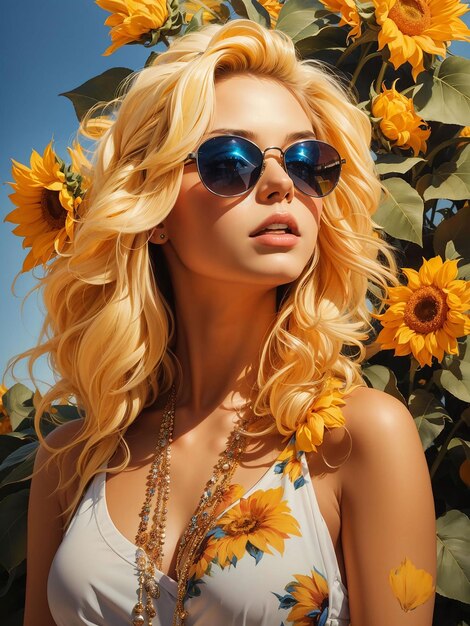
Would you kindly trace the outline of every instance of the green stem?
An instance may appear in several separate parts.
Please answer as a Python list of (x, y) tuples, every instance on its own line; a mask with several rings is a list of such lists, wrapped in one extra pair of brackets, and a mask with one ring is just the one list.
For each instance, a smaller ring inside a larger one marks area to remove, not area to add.
[(446, 453), (449, 444), (455, 433), (465, 420), (461, 417), (454, 425), (444, 443), (441, 447), (437, 456), (432, 465), (430, 471), (430, 475), (431, 479), (433, 478)]
[(413, 384), (415, 376), (417, 370), (419, 365), (417, 359), (413, 357), (411, 357), (410, 369), (409, 374), (409, 380), (408, 397), (410, 396), (413, 390)]
[(383, 62), (376, 80), (375, 86), (375, 90), (378, 95), (381, 91), (381, 87), (385, 74), (388, 65), (387, 61), (383, 61)]
[(445, 148), (451, 145), (461, 143), (470, 143), (470, 138), (464, 137), (454, 137), (443, 142), (434, 148), (427, 156), (424, 162), (416, 165), (415, 176), (416, 178), (425, 166), (431, 164), (436, 154)]
[(416, 89), (416, 85), (413, 85), (409, 87), (400, 92), (403, 96), (408, 96), (409, 93), (415, 91)]
[(165, 35), (160, 35), (160, 40), (162, 43), (168, 47), (169, 47), (170, 44), (169, 41)]
[[(351, 86), (355, 85), (358, 76), (361, 70), (369, 60), (378, 56), (381, 56), (381, 52), (375, 52), (370, 54), (363, 56), (360, 60), (355, 70), (350, 82)], [(367, 53), (367, 48), (364, 52)], [(367, 47), (370, 48), (371, 44)]]
[(339, 67), (344, 61), (358, 46), (362, 45), (363, 42), (360, 40), (356, 40), (355, 42), (348, 46), (339, 58), (337, 62), (336, 61), (336, 66)]
[(205, 8), (203, 9), (210, 13), (216, 18), (219, 23), (221, 23), (221, 16), (218, 14), (212, 9), (201, 1), (198, 3), (200, 7)]

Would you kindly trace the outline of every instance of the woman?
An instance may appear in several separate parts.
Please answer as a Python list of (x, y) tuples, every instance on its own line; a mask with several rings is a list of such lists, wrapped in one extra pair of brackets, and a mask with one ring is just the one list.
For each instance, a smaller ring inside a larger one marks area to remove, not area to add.
[(106, 134), (101, 138), (89, 177), (92, 184), (70, 249), (52, 264), (43, 289), (51, 338), (32, 355), (49, 351), (61, 379), (44, 398), (37, 416), (53, 400), (72, 394), (84, 412), (84, 418), (59, 427), (43, 441), (36, 460), (29, 510), (27, 594), (24, 626), (158, 624), (213, 625), (430, 626), (432, 600), (405, 614), (391, 590), (388, 573), (406, 557), (435, 576), (435, 520), (430, 482), (422, 449), (411, 415), (398, 400), (365, 386), (359, 372), (370, 320), (365, 298), (369, 282), (383, 289), (394, 279), (395, 265), (386, 244), (375, 234), (372, 218), (381, 190), (369, 152), (370, 124), (333, 77), (315, 62), (300, 62), (288, 37), (244, 19), (186, 34), (133, 79)]

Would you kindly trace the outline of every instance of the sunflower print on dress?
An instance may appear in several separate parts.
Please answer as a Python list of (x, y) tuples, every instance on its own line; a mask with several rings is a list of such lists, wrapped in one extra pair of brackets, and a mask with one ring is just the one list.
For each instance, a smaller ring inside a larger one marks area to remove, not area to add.
[(327, 580), (323, 574), (313, 566), (310, 575), (294, 574), (295, 579), (287, 584), (284, 589), (287, 593), (283, 595), (273, 592), (279, 601), (279, 609), (290, 609), (286, 623), (282, 621), (280, 626), (286, 626), (291, 623), (294, 626), (325, 626), (329, 613), (329, 589)]
[(286, 500), (283, 499), (285, 489), (281, 487), (264, 490), (260, 489), (256, 491), (247, 498), (242, 498), (239, 503), (228, 510), (219, 518), (217, 526), (210, 531), (216, 544), (218, 564), (223, 568), (229, 565), (235, 566), (244, 555), (249, 554), (257, 565), (265, 554), (273, 554), (271, 547), (283, 555), (285, 539), (293, 535), (301, 536), (298, 522), (291, 514), (291, 510)]
[(274, 549), (283, 556), (286, 540), (293, 536), (301, 536), (299, 525), (296, 519), (292, 516), (290, 507), (284, 497), (284, 488), (280, 487), (264, 490), (258, 489), (249, 496), (244, 498), (223, 513), (217, 521), (217, 525), (208, 532), (199, 550), (198, 555), (190, 571), (190, 579), (188, 585), (187, 597), (200, 596), (199, 584), (203, 583), (202, 576), (211, 575), (212, 566), (216, 565), (223, 569), (230, 566), (236, 567), (238, 561), (246, 555), (253, 557), (255, 566), (259, 563), (265, 554), (272, 555)]
[(302, 474), (302, 468), (301, 457), (304, 453), (304, 450), (295, 450), (295, 432), (291, 438), (288, 444), (278, 458), (278, 462), (273, 469), (276, 474), (287, 475), (296, 490), (307, 483)]

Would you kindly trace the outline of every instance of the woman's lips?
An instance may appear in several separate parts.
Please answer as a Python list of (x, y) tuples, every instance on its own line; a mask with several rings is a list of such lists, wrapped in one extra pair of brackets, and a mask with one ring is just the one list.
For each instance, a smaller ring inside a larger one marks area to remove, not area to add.
[(253, 239), (258, 243), (269, 246), (278, 247), (291, 247), (296, 245), (300, 237), (296, 235), (289, 233), (269, 233), (265, 232), (251, 237)]

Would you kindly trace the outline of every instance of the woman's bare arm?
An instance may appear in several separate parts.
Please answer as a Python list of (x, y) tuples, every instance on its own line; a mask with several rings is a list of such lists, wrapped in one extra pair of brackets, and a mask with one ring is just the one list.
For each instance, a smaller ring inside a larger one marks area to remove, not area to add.
[[(58, 492), (53, 493), (58, 483), (58, 468), (53, 464), (46, 470), (44, 463), (51, 454), (40, 445), (35, 461), (34, 469), (39, 471), (32, 479), (28, 511), (27, 556), (26, 597), (24, 620), (24, 626), (54, 626), (55, 624), (49, 609), (47, 597), (47, 581), (51, 563), (63, 537), (63, 519), (60, 515), (62, 509), (61, 504), (64, 500), (60, 498)], [(47, 442), (54, 446), (59, 446), (71, 440), (81, 425), (81, 419), (61, 425), (46, 437)], [(73, 471), (72, 462), (66, 471)]]
[(402, 403), (389, 395), (376, 390), (363, 388), (352, 393), (345, 408), (346, 422), (352, 436), (353, 446), (350, 458), (341, 470), (342, 494), (342, 541), (349, 593), (351, 626), (432, 626), (434, 596), (413, 610), (405, 612), (394, 595), (389, 580), (390, 570), (398, 568), (406, 556), (418, 568), (431, 573), (434, 585), (436, 578), (436, 551), (435, 512), (430, 478), (423, 450), (416, 427), (410, 414)]

